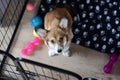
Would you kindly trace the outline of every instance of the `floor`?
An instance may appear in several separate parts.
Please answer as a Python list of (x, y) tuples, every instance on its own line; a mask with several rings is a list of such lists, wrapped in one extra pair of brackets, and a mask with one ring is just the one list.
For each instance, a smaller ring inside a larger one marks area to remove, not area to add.
[[(98, 52), (94, 50), (90, 49), (80, 46), (77, 45), (72, 43), (71, 46), (72, 56), (70, 57), (64, 57), (63, 55), (59, 55), (51, 57), (48, 56), (47, 52), (48, 50), (44, 43), (42, 45), (37, 47), (37, 48), (30, 56), (26, 56), (25, 58), (39, 62), (51, 65), (57, 67), (72, 71), (79, 74), (80, 75), (84, 78), (85, 77), (91, 77), (103, 80), (120, 80), (120, 58), (119, 61), (114, 65), (113, 69), (112, 74), (105, 74), (102, 69), (104, 65), (108, 62), (109, 56), (109, 55)], [(30, 22), (31, 18), (35, 15), (36, 11), (37, 10), (34, 10), (30, 12), (26, 10), (22, 20), (17, 33), (16, 37), (14, 41), (14, 43), (11, 49), (11, 53), (16, 57), (23, 57), (20, 53), (21, 49), (23, 49), (29, 41), (30, 42), (33, 38), (33, 32), (32, 34), (33, 28), (31, 26)]]

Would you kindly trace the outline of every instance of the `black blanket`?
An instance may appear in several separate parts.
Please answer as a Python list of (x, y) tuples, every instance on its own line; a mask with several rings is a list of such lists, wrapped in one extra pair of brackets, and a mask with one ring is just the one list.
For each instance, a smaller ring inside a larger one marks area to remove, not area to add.
[(73, 26), (73, 31), (74, 37), (72, 41), (74, 43), (87, 47), (94, 49), (101, 52), (110, 54), (111, 53), (115, 53), (120, 54), (120, 1), (118, 0), (42, 0), (37, 14), (38, 15), (43, 18), (44, 18), (44, 15), (53, 8), (58, 5), (67, 4), (73, 7), (75, 6), (77, 11), (77, 14), (73, 16), (72, 16), (74, 21)]

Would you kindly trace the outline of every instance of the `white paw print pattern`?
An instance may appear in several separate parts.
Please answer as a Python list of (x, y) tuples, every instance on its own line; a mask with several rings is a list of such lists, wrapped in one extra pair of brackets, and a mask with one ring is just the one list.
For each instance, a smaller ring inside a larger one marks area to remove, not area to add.
[[(91, 3), (93, 4), (91, 0), (86, 0), (86, 3), (83, 4), (82, 2), (79, 6), (79, 7), (81, 15), (80, 19), (82, 24), (80, 25), (79, 26), (81, 30), (81, 31), (78, 33), (83, 35), (82, 36), (80, 35), (81, 41), (80, 45), (83, 45), (84, 42), (84, 46), (90, 47), (91, 49), (91, 47), (97, 49), (102, 52), (112, 53), (116, 50), (114, 46), (113, 48), (113, 44), (118, 45), (116, 46), (120, 48), (120, 13), (119, 9), (120, 11), (120, 5), (118, 8), (118, 2), (116, 2), (113, 0), (94, 0), (94, 3), (96, 3), (96, 5), (91, 5)], [(119, 41), (117, 42), (115, 44), (115, 41)], [(86, 9), (86, 5), (88, 5), (87, 7)], [(110, 46), (112, 47), (107, 47)], [(87, 19), (87, 23), (86, 21)], [(109, 7), (106, 7), (107, 6)], [(110, 51), (107, 51), (108, 50)]]
[(108, 22), (110, 22), (111, 18), (110, 16), (106, 16), (106, 17), (105, 21)]
[(105, 44), (103, 45), (102, 46), (101, 52), (105, 52), (105, 51), (107, 47)]
[(120, 49), (120, 41), (117, 42), (117, 47), (119, 47)]
[(41, 11), (43, 11), (44, 13), (45, 9), (44, 5), (41, 4), (40, 9), (41, 7)]
[(119, 39), (120, 37), (120, 33), (117, 33), (115, 36), (116, 39)]
[(98, 5), (96, 5), (95, 10), (96, 13), (99, 13), (100, 11), (100, 6)]
[(120, 20), (118, 17), (116, 18), (115, 19), (115, 24), (118, 25)]
[(104, 37), (101, 37), (101, 41), (105, 42), (107, 40), (106, 36), (102, 36)]
[(55, 6), (58, 4), (67, 4), (71, 6), (71, 7), (75, 7), (77, 11), (77, 14), (72, 16), (73, 18), (73, 31), (74, 37), (72, 41), (73, 42), (77, 44), (85, 46), (102, 52), (107, 53), (112, 53), (117, 52), (115, 53), (120, 53), (120, 49), (119, 51), (120, 45), (120, 0), (45, 0), (47, 1), (42, 0), (41, 3), (39, 13), (42, 17), (42, 14), (44, 17), (45, 13), (45, 12), (50, 11), (54, 8), (52, 7)]

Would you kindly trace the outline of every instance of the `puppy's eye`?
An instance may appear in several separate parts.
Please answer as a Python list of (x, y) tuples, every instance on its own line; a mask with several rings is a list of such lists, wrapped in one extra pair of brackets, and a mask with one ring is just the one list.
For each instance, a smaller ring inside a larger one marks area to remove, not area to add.
[(59, 37), (59, 42), (62, 42), (63, 40), (62, 36), (60, 39)]
[(54, 40), (50, 40), (52, 41), (50, 42), (54, 44), (56, 42)]

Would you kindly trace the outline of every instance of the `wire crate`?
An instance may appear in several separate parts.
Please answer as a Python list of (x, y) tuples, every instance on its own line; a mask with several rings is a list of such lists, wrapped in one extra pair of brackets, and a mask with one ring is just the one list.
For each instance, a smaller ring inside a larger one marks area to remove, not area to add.
[(73, 72), (58, 68), (52, 66), (37, 62), (26, 59), (20, 58), (16, 58), (9, 53), (9, 51), (13, 42), (14, 39), (19, 26), (19, 24), (22, 18), (23, 14), (25, 10), (26, 4), (27, 4), (29, 0), (0, 0), (0, 80), (82, 80), (81, 76)]
[[(81, 76), (73, 72), (58, 68), (51, 66), (41, 63), (33, 61), (26, 59), (20, 58), (16, 58), (9, 54), (10, 53), (6, 53), (2, 51), (0, 53), (0, 57), (8, 56), (7, 57), (7, 58), (4, 64), (4, 68), (1, 70), (1, 74), (0, 78), (5, 80), (9, 80), (7, 79), (12, 80), (82, 80)], [(0, 61), (1, 63), (1, 58)]]
[(18, 28), (18, 26), (22, 17), (23, 13), (25, 9), (25, 6), (28, 0), (0, 0), (0, 50), (2, 50), (6, 52), (10, 52), (9, 51), (10, 48), (16, 33)]

